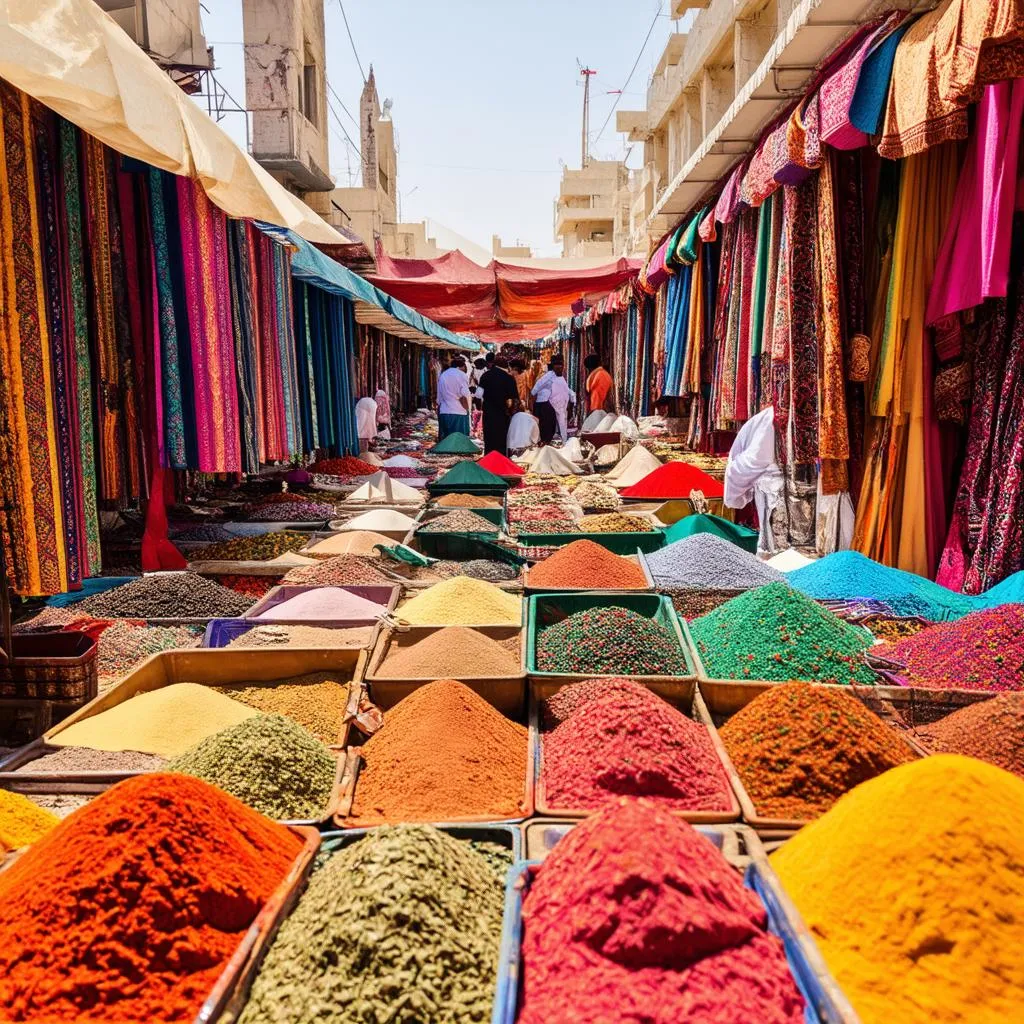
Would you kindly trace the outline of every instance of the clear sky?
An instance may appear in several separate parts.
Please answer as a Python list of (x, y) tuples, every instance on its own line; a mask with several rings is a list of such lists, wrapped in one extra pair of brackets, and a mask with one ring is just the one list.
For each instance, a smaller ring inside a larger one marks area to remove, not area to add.
[[(582, 91), (577, 61), (598, 71), (591, 81), (591, 153), (599, 159), (622, 158), (626, 153), (625, 139), (614, 131), (614, 115), (599, 134), (617, 96), (609, 94), (623, 86), (654, 21), (654, 29), (618, 109), (643, 109), (647, 81), (674, 23), (665, 15), (668, 0), (517, 0), (511, 3), (477, 0), (343, 0), (362, 69), (373, 66), (381, 102), (390, 97), (399, 147), (398, 178), (403, 220), (435, 220), (489, 250), (492, 232), (509, 244), (519, 240), (534, 247), (537, 255), (559, 255), (559, 246), (553, 241), (553, 208), (563, 161), (570, 167), (580, 166)], [(204, 0), (203, 19), (207, 41), (214, 47), (218, 79), (244, 106), (241, 0)], [(363, 79), (347, 36), (339, 0), (326, 0), (327, 76), (335, 92), (356, 118)], [(339, 186), (349, 185), (349, 166), (358, 185), (358, 160), (331, 114), (331, 169)], [(359, 141), (356, 125), (332, 96), (332, 104), (353, 141)], [(239, 117), (223, 123), (242, 142), (245, 134)], [(636, 146), (628, 162), (639, 166), (642, 146)]]

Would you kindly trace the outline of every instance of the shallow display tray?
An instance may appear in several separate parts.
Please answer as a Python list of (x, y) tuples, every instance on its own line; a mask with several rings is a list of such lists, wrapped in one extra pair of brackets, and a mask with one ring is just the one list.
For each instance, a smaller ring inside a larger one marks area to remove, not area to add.
[[(539, 671), (535, 661), (540, 619), (555, 614), (551, 622), (589, 608), (618, 606), (656, 620), (674, 634), (683, 654), (687, 672), (681, 675), (625, 676), (642, 683), (662, 695), (671, 693), (692, 695), (697, 673), (687, 626), (678, 618), (668, 598), (646, 592), (591, 590), (593, 591), (557, 592), (530, 595), (526, 598), (527, 628), (525, 667), (533, 692), (537, 684), (547, 680), (557, 684), (554, 689), (566, 682), (597, 678), (622, 677), (624, 673), (604, 672), (563, 673)], [(653, 684), (665, 684), (663, 690)], [(540, 693), (541, 699), (551, 693)]]
[[(214, 650), (196, 648), (157, 653), (148, 657), (109, 690), (96, 698), (44, 733), (42, 741), (51, 741), (74, 723), (108, 710), (141, 693), (153, 691), (179, 682), (192, 682), (210, 686), (265, 683), (269, 686), (284, 680), (318, 672), (337, 672), (345, 683), (358, 683), (363, 676), (366, 651), (357, 649), (323, 650), (264, 649)], [(359, 685), (349, 687), (349, 702), (342, 714), (336, 746), (347, 746), (352, 716), (351, 700)]]
[[(532, 566), (525, 571), (523, 584), (527, 592), (537, 594), (588, 592), (593, 591), (594, 587), (543, 587), (533, 586), (529, 580), (533, 570)], [(655, 590), (654, 582), (641, 552), (637, 550), (635, 554), (624, 554), (619, 556), (641, 567), (647, 584), (644, 588), (638, 588), (624, 592), (637, 593), (649, 593)]]
[[(200, 648), (205, 649), (224, 649), (233, 641), (258, 626), (287, 626), (288, 624), (276, 622), (259, 622), (250, 619), (236, 618), (212, 619), (207, 625)], [(310, 651), (344, 649), (369, 650), (374, 644), (380, 624), (373, 625), (340, 627), (313, 625), (313, 628), (336, 629), (366, 629), (368, 634), (366, 643), (358, 646), (342, 645), (338, 647), (314, 648), (284, 645), (277, 647), (269, 645), (251, 649), (269, 650)]]
[[(436, 679), (435, 675), (416, 677), (388, 678), (377, 674), (392, 646), (409, 647), (446, 627), (429, 627), (411, 626), (394, 629), (382, 629), (367, 660), (366, 682), (370, 698), (377, 706), (386, 711), (413, 692)], [(459, 674), (457, 678), (507, 717), (522, 721), (525, 710), (525, 674), (523, 670), (523, 646), (526, 632), (519, 626), (486, 626), (482, 627), (466, 627), (495, 640), (506, 640), (519, 637), (519, 673), (506, 676), (481, 677)]]
[[(721, 850), (728, 861), (743, 874), (744, 885), (755, 893), (766, 910), (769, 931), (782, 941), (791, 974), (805, 1001), (805, 1024), (860, 1024), (860, 1019), (829, 971), (806, 925), (785, 893), (758, 840), (749, 830), (726, 826), (702, 826), (697, 830)], [(497, 993), (490, 1024), (514, 1024), (518, 1016), (522, 981), (523, 901), (543, 861), (531, 860), (514, 865), (508, 875), (502, 939), (499, 954)], [(744, 854), (737, 857), (726, 849), (727, 837), (734, 837), (742, 843)], [(547, 826), (547, 838), (557, 841), (561, 836), (557, 827)], [(527, 844), (531, 840), (527, 825)]]
[(188, 563), (188, 571), (207, 576), (225, 576), (236, 575), (278, 577), (283, 576), (292, 569), (300, 566), (280, 565), (271, 565), (264, 561), (205, 560)]
[[(671, 810), (673, 814), (693, 824), (719, 824), (739, 822), (742, 808), (738, 799), (738, 778), (706, 707), (698, 692), (694, 690), (691, 696), (657, 695), (690, 719), (705, 727), (728, 784), (729, 808), (723, 811)], [(533, 752), (531, 758), (535, 772), (535, 813), (546, 817), (572, 819), (583, 818), (595, 812), (599, 808), (578, 808), (553, 806), (548, 800), (543, 774), (543, 738), (551, 731), (543, 727), (541, 702), (533, 697), (530, 702), (530, 741)]]
[(665, 546), (665, 534), (661, 528), (646, 532), (604, 533), (549, 533), (523, 532), (514, 536), (515, 543), (524, 548), (555, 548), (564, 546), (578, 540), (588, 540), (598, 544), (617, 554), (632, 554), (639, 550), (646, 552), (652, 552)]
[[(345, 627), (376, 624), (384, 614), (392, 612), (397, 604), (400, 594), (400, 586), (342, 586), (335, 588), (322, 585), (282, 584), (274, 588), (248, 610), (242, 618), (267, 625), (300, 625), (341, 628)], [(340, 589), (381, 606), (386, 610), (381, 616), (370, 617), (366, 616), (344, 619), (317, 619), (267, 618), (260, 617), (287, 601), (301, 594), (324, 589)]]

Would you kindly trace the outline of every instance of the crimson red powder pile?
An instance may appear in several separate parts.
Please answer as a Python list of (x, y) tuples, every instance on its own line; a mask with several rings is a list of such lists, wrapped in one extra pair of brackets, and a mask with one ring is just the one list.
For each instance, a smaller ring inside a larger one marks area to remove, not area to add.
[(618, 685), (606, 695), (593, 697), (542, 739), (543, 777), (547, 805), (565, 810), (596, 809), (620, 795), (650, 797), (666, 808), (677, 811), (728, 811), (732, 805), (730, 784), (706, 727), (692, 720), (640, 684), (633, 682)]
[(766, 913), (755, 895), (711, 843), (684, 822), (647, 801), (624, 798), (578, 824), (559, 841), (540, 868), (524, 900), (523, 995), (518, 1024), (549, 1024), (570, 1019), (578, 1024), (630, 1021), (660, 1024), (802, 1024), (805, 1004), (789, 971), (781, 941), (766, 931)]
[(622, 497), (665, 500), (689, 498), (691, 491), (699, 490), (708, 498), (722, 497), (724, 493), (723, 484), (696, 467), (684, 462), (675, 461), (664, 464), (633, 485), (620, 491)]
[(497, 451), (492, 451), (478, 461), (478, 465), (496, 475), (504, 477), (525, 475), (525, 470), (510, 459)]

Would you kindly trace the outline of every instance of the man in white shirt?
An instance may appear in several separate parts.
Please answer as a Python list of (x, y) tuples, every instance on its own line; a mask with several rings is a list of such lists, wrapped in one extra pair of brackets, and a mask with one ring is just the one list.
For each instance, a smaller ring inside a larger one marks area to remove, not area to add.
[(547, 372), (542, 375), (533, 386), (531, 393), (535, 399), (534, 411), (539, 421), (541, 444), (549, 444), (558, 428), (558, 423), (555, 410), (551, 403), (551, 398), (553, 382), (558, 375), (558, 371), (564, 369), (564, 361), (562, 355), (556, 353), (552, 358)]
[(449, 368), (439, 376), (437, 393), (438, 407), (439, 440), (452, 433), (460, 432), (469, 437), (470, 431), (469, 411), (470, 407), (470, 392), (465, 361), (461, 356), (455, 356)]
[(724, 503), (728, 508), (741, 509), (754, 500), (760, 526), (757, 550), (762, 553), (775, 553), (776, 549), (772, 520), (775, 511), (785, 508), (784, 479), (775, 458), (775, 435), (773, 406), (767, 406), (743, 425), (737, 434), (730, 451), (724, 479)]

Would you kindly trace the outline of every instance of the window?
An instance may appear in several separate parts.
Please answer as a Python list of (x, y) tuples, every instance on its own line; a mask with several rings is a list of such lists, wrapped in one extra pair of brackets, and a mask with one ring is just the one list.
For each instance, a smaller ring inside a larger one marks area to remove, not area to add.
[(318, 125), (318, 69), (307, 42), (304, 46), (304, 62), (301, 71), (299, 94), (299, 108), (304, 117), (314, 125)]

